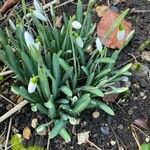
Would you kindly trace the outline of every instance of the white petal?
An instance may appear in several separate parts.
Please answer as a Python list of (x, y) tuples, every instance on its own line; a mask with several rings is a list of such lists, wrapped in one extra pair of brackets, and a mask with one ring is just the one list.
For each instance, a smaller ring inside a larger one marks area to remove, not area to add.
[(73, 21), (72, 24), (72, 26), (76, 29), (80, 29), (82, 27), (81, 23), (77, 21)]
[(97, 38), (96, 41), (96, 46), (97, 50), (101, 52), (103, 47), (102, 48), (102, 44), (99, 38)]
[(28, 84), (28, 93), (32, 93), (35, 92), (37, 86), (38, 85), (31, 82)]
[(31, 45), (32, 47), (35, 43), (34, 42), (34, 40), (32, 36), (29, 32), (26, 31), (24, 34), (25, 41), (29, 49)]
[(83, 39), (82, 41), (81, 37), (78, 36), (76, 39), (76, 41), (77, 45), (81, 48), (83, 48), (84, 44), (83, 43)]
[(34, 0), (34, 4), (35, 8), (38, 12), (42, 13), (42, 9), (40, 3), (36, 0)]
[(14, 30), (16, 30), (16, 26), (15, 25), (11, 19), (9, 19), (9, 23), (11, 28)]
[(38, 19), (46, 22), (47, 20), (45, 16), (41, 13), (39, 11), (35, 10), (36, 11), (33, 11), (34, 16), (38, 18)]
[(124, 39), (125, 35), (125, 30), (121, 30), (123, 31), (118, 31), (117, 33), (117, 37), (118, 41), (122, 41)]

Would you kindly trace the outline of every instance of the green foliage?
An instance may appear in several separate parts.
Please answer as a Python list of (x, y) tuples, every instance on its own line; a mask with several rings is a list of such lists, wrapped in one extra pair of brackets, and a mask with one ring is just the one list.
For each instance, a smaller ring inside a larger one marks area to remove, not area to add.
[(150, 143), (147, 144), (145, 143), (141, 145), (141, 150), (150, 150)]
[(37, 146), (31, 146), (27, 148), (26, 149), (22, 143), (22, 139), (17, 135), (13, 135), (11, 138), (10, 142), (11, 146), (11, 150), (43, 150), (45, 149)]
[[(52, 120), (53, 126), (49, 135), (52, 139), (59, 134), (67, 143), (71, 141), (70, 135), (66, 129), (66, 124), (69, 123), (70, 118), (76, 119), (75, 118), (79, 117), (80, 113), (87, 109), (96, 107), (111, 115), (114, 115), (114, 110), (101, 101), (105, 95), (113, 93), (121, 93), (126, 91), (129, 87), (116, 87), (115, 83), (121, 80), (125, 76), (130, 75), (129, 70), (132, 64), (129, 64), (119, 70), (114, 69), (119, 53), (130, 40), (134, 32), (132, 31), (125, 41), (121, 49), (115, 51), (110, 55), (107, 54), (107, 49), (105, 46), (100, 52), (95, 48), (90, 56), (85, 50), (90, 46), (95, 46), (95, 41), (94, 32), (96, 25), (92, 23), (91, 11), (95, 0), (90, 0), (87, 9), (86, 15), (84, 15), (81, 0), (78, 0), (76, 15), (68, 18), (64, 13), (63, 18), (64, 25), (60, 28), (55, 27), (55, 11), (51, 8), (51, 12), (46, 16), (44, 15), (43, 11), (31, 13), (31, 21), (26, 21), (29, 19), (23, 19), (21, 22), (18, 14), (16, 22), (20, 22), (16, 25), (10, 20), (10, 28), (6, 28), (4, 31), (0, 30), (0, 42), (1, 46), (0, 55), (0, 59), (16, 74), (15, 78), (23, 83), (20, 87), (16, 86), (12, 86), (12, 91), (16, 94), (21, 95), (31, 103), (31, 107), (33, 111), (39, 111), (47, 115)], [(128, 10), (126, 10), (120, 15), (106, 35), (105, 38), (112, 32), (115, 27), (119, 25), (121, 21), (127, 14)], [(73, 28), (73, 22), (78, 20), (78, 29)], [(24, 14), (27, 14), (28, 10), (25, 6), (22, 0)], [(44, 124), (39, 130), (46, 128), (50, 124)], [(35, 77), (39, 77), (36, 82), (32, 82)], [(40, 5), (36, 4), (35, 8), (40, 9)], [(51, 14), (51, 19), (47, 18), (50, 16)], [(81, 23), (81, 28), (79, 27)]]

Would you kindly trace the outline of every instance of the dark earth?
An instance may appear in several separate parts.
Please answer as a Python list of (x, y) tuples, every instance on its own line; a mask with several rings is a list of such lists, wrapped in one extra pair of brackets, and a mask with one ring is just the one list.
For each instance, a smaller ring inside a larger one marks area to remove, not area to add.
[[(125, 97), (121, 94), (116, 101), (110, 105), (114, 110), (116, 115), (114, 117), (110, 116), (99, 110), (100, 115), (97, 119), (93, 118), (92, 113), (97, 110), (85, 111), (81, 116), (81, 121), (79, 125), (75, 126), (69, 126), (69, 130), (71, 134), (72, 138), (72, 142), (68, 144), (65, 144), (62, 139), (58, 138), (58, 137), (50, 141), (50, 149), (53, 150), (94, 150), (98, 149), (88, 143), (81, 145), (77, 145), (77, 138), (76, 133), (80, 133), (86, 131), (90, 131), (90, 136), (89, 140), (97, 146), (104, 150), (138, 150), (137, 144), (132, 134), (134, 125), (132, 126), (133, 122), (138, 119), (150, 118), (150, 82), (147, 77), (147, 74), (143, 72), (139, 73), (134, 73), (130, 78), (131, 85), (130, 88), (130, 94)], [(150, 68), (150, 64), (147, 63), (140, 58), (140, 53), (139, 48), (142, 43), (146, 40), (150, 38), (150, 12), (146, 12), (145, 10), (150, 10), (150, 0), (129, 0), (119, 4), (115, 6), (121, 11), (125, 10), (126, 8), (130, 8), (130, 13), (126, 19), (131, 22), (135, 30), (135, 34), (132, 40), (129, 44), (123, 51), (120, 56), (118, 63), (118, 67), (119, 66), (123, 65), (129, 61), (135, 61), (130, 54), (132, 54), (136, 57), (138, 57), (138, 61)], [(38, 113), (33, 113), (30, 109), (30, 105), (28, 105), (19, 112), (12, 117), (12, 128), (16, 128), (18, 133), (22, 134), (24, 128), (29, 127), (32, 131), (32, 135), (30, 140), (24, 140), (23, 142), (25, 146), (36, 145), (46, 148), (48, 138), (47, 134), (42, 136), (38, 135), (35, 131), (31, 126), (31, 122), (33, 118), (37, 118), (39, 123), (45, 123), (49, 121), (45, 116)], [(4, 81), (5, 82), (0, 83), (0, 93), (1, 93), (8, 98), (15, 101), (19, 98), (10, 92), (10, 85), (12, 85), (13, 81), (9, 79)], [(138, 129), (134, 128), (136, 132), (140, 144), (145, 143), (146, 135), (150, 136), (150, 120), (147, 123), (148, 129), (141, 128), (137, 125)], [(76, 7), (75, 3), (70, 3), (64, 7), (61, 7), (57, 10), (58, 14), (65, 12), (69, 15), (74, 13)], [(7, 112), (13, 106), (4, 99), (0, 98), (0, 116)], [(5, 141), (5, 137), (3, 140), (1, 135), (5, 129), (6, 130), (3, 136), (4, 137), (6, 136), (9, 122), (9, 119), (8, 119), (0, 124), (0, 144)], [(102, 2), (99, 0), (98, 4), (107, 4), (106, 1)], [(99, 21), (98, 17), (94, 17), (95, 22)], [(13, 135), (15, 131), (11, 128), (11, 135)], [(145, 49), (146, 51), (150, 51), (150, 47)], [(110, 6), (113, 6), (112, 1), (110, 1)], [(115, 144), (112, 144), (112, 140), (116, 142)], [(140, 10), (136, 12), (133, 9)], [(139, 11), (144, 9), (144, 12)], [(85, 1), (85, 8), (87, 1)], [(65, 2), (63, 0), (61, 3)]]

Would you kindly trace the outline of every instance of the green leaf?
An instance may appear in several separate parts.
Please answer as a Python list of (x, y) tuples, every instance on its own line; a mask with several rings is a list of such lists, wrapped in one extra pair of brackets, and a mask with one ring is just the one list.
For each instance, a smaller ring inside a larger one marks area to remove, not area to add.
[(89, 74), (87, 68), (85, 66), (81, 66), (81, 68), (86, 75), (88, 76)]
[(82, 25), (83, 15), (83, 11), (82, 4), (81, 0), (78, 0), (77, 4), (76, 15), (76, 20), (80, 22)]
[(141, 150), (150, 150), (150, 144), (149, 143), (145, 143), (140, 146), (141, 148)]
[(131, 68), (132, 64), (133, 63), (130, 63), (128, 64), (121, 69), (119, 70), (117, 74), (120, 75), (121, 75), (126, 72)]
[(97, 96), (102, 97), (104, 96), (104, 94), (101, 90), (96, 87), (89, 86), (85, 86), (80, 89), (91, 93)]
[(53, 97), (56, 98), (58, 89), (58, 87), (57, 83), (55, 79), (52, 79), (52, 89)]
[(86, 84), (84, 85), (88, 86), (92, 84), (94, 77), (95, 74), (93, 73), (95, 72), (91, 73), (88, 77), (86, 81)]
[(99, 61), (99, 63), (108, 63), (112, 64), (116, 62), (111, 58), (107, 57), (103, 57), (105, 58), (101, 58), (97, 61)]
[(102, 71), (96, 76), (96, 78), (100, 78), (108, 74), (111, 70), (112, 69), (106, 69)]
[(65, 81), (66, 83), (66, 79), (67, 81), (69, 77), (72, 77), (73, 69), (73, 67), (69, 67), (71, 68), (67, 71), (66, 72), (63, 77), (62, 80), (62, 85)]
[(73, 94), (69, 87), (65, 86), (62, 86), (60, 89), (63, 93), (70, 97), (73, 95)]
[(65, 125), (65, 121), (60, 119), (61, 120), (58, 120), (55, 124), (55, 125), (52, 129), (49, 134), (50, 134), (50, 138), (52, 139), (52, 138), (56, 137), (63, 128)]
[(86, 94), (82, 96), (77, 102), (76, 104), (75, 102), (75, 107), (73, 109), (71, 113), (75, 115), (81, 113), (85, 108), (86, 110), (86, 108), (90, 102), (90, 94)]
[(66, 71), (68, 71), (70, 68), (69, 64), (65, 61), (63, 59), (59, 58), (59, 63), (62, 68)]
[(50, 93), (51, 95), (50, 90), (49, 83), (46, 72), (45, 71), (43, 68), (39, 68), (38, 71), (38, 76), (39, 78), (41, 91), (43, 91), (43, 94), (46, 99), (49, 99), (50, 97)]
[(104, 111), (109, 114), (113, 116), (114, 115), (115, 115), (113, 110), (108, 106), (104, 103), (100, 101), (96, 100), (91, 100), (91, 104), (95, 105), (96, 106)]
[(68, 132), (64, 127), (59, 133), (60, 136), (64, 139), (66, 143), (69, 143), (71, 140), (71, 138)]

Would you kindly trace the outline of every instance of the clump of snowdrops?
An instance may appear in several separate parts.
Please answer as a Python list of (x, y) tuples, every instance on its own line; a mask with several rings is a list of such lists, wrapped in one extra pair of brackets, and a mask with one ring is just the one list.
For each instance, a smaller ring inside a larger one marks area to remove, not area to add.
[[(34, 112), (39, 111), (49, 117), (50, 122), (45, 124), (40, 125), (37, 129), (37, 133), (49, 126), (51, 126), (50, 137), (53, 138), (59, 134), (66, 142), (70, 142), (71, 138), (66, 128), (66, 124), (70, 123), (74, 125), (79, 124), (80, 114), (87, 109), (98, 108), (110, 115), (114, 115), (113, 109), (101, 101), (103, 96), (115, 93), (121, 93), (127, 91), (129, 87), (116, 87), (116, 82), (120, 82), (125, 77), (132, 74), (128, 71), (132, 64), (129, 64), (118, 70), (114, 68), (120, 52), (128, 43), (133, 35), (134, 31), (131, 32), (126, 39), (121, 49), (114, 51), (111, 56), (107, 54), (107, 48), (102, 45), (101, 39), (94, 36), (94, 33), (96, 25), (92, 23), (91, 13), (92, 7), (95, 2), (94, 0), (89, 0), (87, 10), (84, 14), (81, 0), (78, 0), (76, 14), (68, 17), (63, 13), (63, 25), (61, 28), (57, 28), (55, 24), (56, 19), (55, 12), (51, 4), (50, 9), (51, 11), (47, 13), (44, 11), (42, 6), (38, 1), (34, 0), (34, 10), (28, 10), (24, 5), (23, 10), (26, 17), (21, 20), (21, 17), (17, 14), (18, 19), (15, 21), (9, 20), (10, 27), (6, 27), (4, 31), (0, 30), (0, 58), (14, 73), (14, 78), (20, 82), (21, 86), (12, 86), (12, 91), (17, 94), (25, 98), (31, 104), (31, 108)], [(120, 25), (121, 21), (129, 11), (125, 10), (117, 19), (108, 32), (107, 37), (111, 33), (116, 26), (120, 26), (117, 35), (118, 40), (122, 40), (124, 36), (124, 28)], [(30, 16), (25, 14), (30, 11)]]

